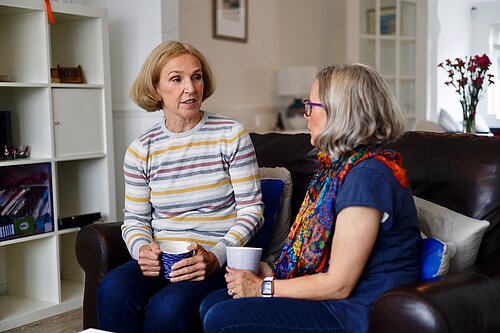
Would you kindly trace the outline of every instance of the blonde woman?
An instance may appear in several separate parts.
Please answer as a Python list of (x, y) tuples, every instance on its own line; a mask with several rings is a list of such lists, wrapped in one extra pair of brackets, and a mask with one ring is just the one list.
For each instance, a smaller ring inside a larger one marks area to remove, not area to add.
[[(96, 301), (99, 328), (114, 332), (194, 332), (201, 330), (198, 308), (201, 301), (208, 293), (224, 286), (224, 269), (226, 258), (225, 246), (244, 246), (263, 223), (259, 171), (252, 143), (248, 134), (241, 124), (229, 118), (201, 110), (202, 102), (213, 94), (215, 87), (212, 71), (204, 56), (190, 44), (171, 41), (161, 44), (153, 50), (145, 62), (131, 90), (131, 97), (140, 107), (150, 112), (161, 110), (165, 118), (133, 141), (128, 148), (124, 160), (125, 190), (125, 205), (122, 235), (132, 257), (131, 261), (110, 272), (99, 286)], [(161, 274), (160, 259), (160, 243), (178, 239), (192, 243), (188, 249), (195, 251), (195, 255), (174, 264), (168, 281)]]

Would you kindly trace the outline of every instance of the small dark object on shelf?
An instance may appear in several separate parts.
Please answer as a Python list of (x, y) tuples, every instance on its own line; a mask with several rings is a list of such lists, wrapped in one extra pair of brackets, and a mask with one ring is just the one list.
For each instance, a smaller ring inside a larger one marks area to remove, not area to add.
[(86, 225), (90, 224), (100, 219), (101, 217), (101, 213), (99, 212), (95, 212), (97, 213), (92, 213), (73, 216), (61, 218), (58, 218), (58, 226), (60, 230), (69, 228), (78, 227), (82, 227)]
[(13, 80), (12, 76), (5, 74), (0, 74), (0, 82), (12, 82)]
[(277, 121), (275, 125), (275, 128), (277, 131), (281, 131), (285, 130), (284, 122), (283, 121), (282, 114), (278, 112)]
[(51, 68), (51, 83), (84, 83), (83, 72), (81, 65), (78, 65), (78, 67), (61, 67), (57, 64), (57, 68)]
[[(11, 111), (1, 111), (0, 109), (0, 149), (4, 150), (4, 146), (5, 146), (9, 147), (13, 145), (12, 140), (12, 132)], [(3, 150), (2, 152), (1, 156), (2, 154), (3, 156)]]

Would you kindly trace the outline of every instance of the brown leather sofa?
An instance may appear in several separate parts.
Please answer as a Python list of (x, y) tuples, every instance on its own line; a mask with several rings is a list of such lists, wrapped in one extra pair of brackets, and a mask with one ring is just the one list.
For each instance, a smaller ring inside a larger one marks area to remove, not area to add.
[[(485, 234), (474, 266), (458, 273), (449, 274), (437, 279), (394, 289), (383, 294), (373, 306), (370, 321), (370, 332), (500, 332), (500, 138), (425, 132), (407, 132), (403, 138), (392, 146), (403, 154), (405, 166), (415, 195), (471, 217), (488, 220), (491, 224)], [(120, 222), (110, 223), (95, 223), (82, 228), (77, 237), (76, 252), (79, 263), (86, 273), (84, 301), (84, 328), (96, 327), (95, 294), (99, 282), (108, 271), (130, 259), (120, 234)], [(317, 166), (316, 152), (310, 144), (308, 134), (289, 134), (269, 133), (251, 135), (255, 146), (259, 165), (263, 167), (283, 166), (289, 169), (293, 178), (292, 217), (297, 213), (309, 182)]]

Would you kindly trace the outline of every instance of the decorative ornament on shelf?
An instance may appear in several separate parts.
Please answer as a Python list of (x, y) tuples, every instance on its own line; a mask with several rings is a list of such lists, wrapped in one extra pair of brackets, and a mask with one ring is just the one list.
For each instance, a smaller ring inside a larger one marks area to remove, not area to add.
[(279, 96), (293, 97), (294, 99), (293, 103), (287, 107), (286, 114), (285, 125), (286, 129), (297, 130), (303, 130), (307, 129), (307, 122), (303, 115), (304, 113), (304, 106), (301, 100), (305, 97), (308, 96), (313, 82), (314, 82), (318, 70), (316, 66), (295, 66), (293, 67), (287, 67), (279, 70), (277, 76), (277, 92)]
[(491, 64), (489, 57), (485, 53), (481, 56), (477, 55), (469, 57), (465, 57), (465, 61), (458, 57), (453, 61), (449, 59), (437, 65), (447, 71), (449, 80), (444, 83), (448, 86), (453, 86), (459, 95), (463, 113), (463, 133), (475, 133), (475, 121), (477, 104), (479, 99), (484, 91), (489, 85), (494, 83), (492, 74), (487, 74)]
[(84, 83), (83, 71), (81, 65), (79, 65), (76, 67), (60, 67), (58, 64), (56, 68), (51, 68), (51, 83)]

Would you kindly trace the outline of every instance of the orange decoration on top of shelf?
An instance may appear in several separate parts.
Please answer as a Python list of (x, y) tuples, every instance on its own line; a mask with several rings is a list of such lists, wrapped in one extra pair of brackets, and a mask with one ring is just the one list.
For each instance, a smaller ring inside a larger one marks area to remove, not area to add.
[(50, 0), (45, 0), (45, 2), (48, 18), (51, 25), (55, 24), (55, 22), (52, 11), (50, 3)]

